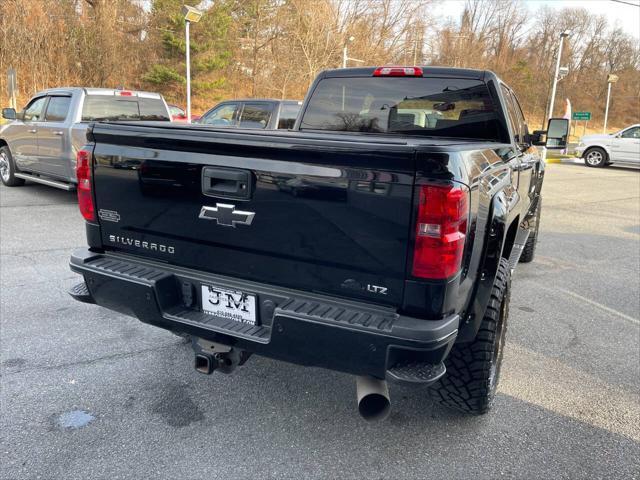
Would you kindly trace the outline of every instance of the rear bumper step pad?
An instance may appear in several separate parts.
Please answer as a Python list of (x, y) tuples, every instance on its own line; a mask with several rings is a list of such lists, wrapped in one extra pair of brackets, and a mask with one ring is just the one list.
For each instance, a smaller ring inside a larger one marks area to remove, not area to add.
[[(86, 249), (75, 251), (70, 260), (70, 269), (84, 276), (85, 283), (73, 287), (69, 293), (79, 301), (97, 304), (138, 318), (143, 322), (171, 330), (186, 333), (292, 363), (322, 367), (360, 375), (369, 375), (407, 383), (431, 383), (441, 376), (440, 365), (456, 338), (459, 319), (457, 315), (440, 320), (423, 320), (400, 315), (388, 308), (238, 280), (120, 255), (94, 253)], [(258, 299), (258, 325), (242, 323), (204, 313), (197, 307), (199, 300), (189, 307), (185, 306), (181, 292), (185, 283), (193, 283), (196, 296), (201, 284), (212, 285), (255, 294)]]
[(85, 283), (82, 282), (75, 285), (69, 289), (68, 293), (76, 300), (83, 303), (96, 304), (88, 289)]

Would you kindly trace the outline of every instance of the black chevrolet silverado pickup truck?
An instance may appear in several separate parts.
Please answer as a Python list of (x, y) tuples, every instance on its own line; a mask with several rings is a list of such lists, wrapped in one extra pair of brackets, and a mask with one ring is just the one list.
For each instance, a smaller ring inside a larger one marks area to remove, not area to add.
[(360, 414), (369, 419), (384, 417), (390, 408), (387, 381), (426, 386), (423, 392), (442, 404), (478, 415), (488, 411), (494, 397), (499, 376), (508, 312), (511, 274), (517, 263), (533, 260), (540, 217), (544, 166), (514, 94), (493, 72), (435, 67), (374, 67), (325, 71), (313, 83), (292, 131), (217, 130), (190, 125), (150, 123), (96, 123), (88, 130), (88, 144), (78, 153), (77, 166), (79, 206), (86, 221), (88, 247), (74, 252), (69, 264), (84, 280), (69, 292), (77, 299), (126, 314), (191, 339), (198, 372), (231, 372), (254, 353), (297, 364), (326, 368), (356, 375)]

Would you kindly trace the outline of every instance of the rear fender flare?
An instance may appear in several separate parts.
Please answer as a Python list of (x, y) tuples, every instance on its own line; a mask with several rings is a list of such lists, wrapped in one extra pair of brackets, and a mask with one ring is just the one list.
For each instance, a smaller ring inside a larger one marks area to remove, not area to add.
[(465, 316), (461, 320), (457, 342), (473, 341), (479, 328), (490, 298), (491, 292), (497, 273), (500, 260), (505, 244), (506, 237), (512, 214), (509, 208), (509, 201), (504, 191), (499, 191), (492, 199), (489, 219), (487, 226), (483, 252), (477, 275), (476, 285)]

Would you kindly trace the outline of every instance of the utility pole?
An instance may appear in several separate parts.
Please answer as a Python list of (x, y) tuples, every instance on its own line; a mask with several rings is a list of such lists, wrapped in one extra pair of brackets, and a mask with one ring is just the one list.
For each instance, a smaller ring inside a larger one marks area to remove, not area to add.
[(190, 61), (190, 21), (186, 20), (185, 25), (186, 52), (186, 109), (187, 123), (191, 123), (191, 84)]
[(348, 44), (354, 41), (356, 37), (352, 36), (349, 36), (345, 41), (343, 49), (343, 55), (342, 68), (347, 68), (347, 63), (349, 59), (348, 54)]
[(609, 107), (612, 84), (617, 82), (619, 78), (618, 76), (613, 74), (609, 74), (607, 78), (607, 85), (608, 83), (607, 91), (607, 95), (605, 111), (604, 123), (603, 130), (603, 134), (606, 134), (608, 118)]
[[(557, 84), (560, 72), (560, 67), (564, 38), (570, 36), (571, 33), (568, 29), (560, 34), (560, 40), (557, 57), (552, 89), (551, 98), (549, 104), (549, 108), (547, 117), (547, 121), (552, 118), (555, 98), (556, 94)], [(543, 147), (542, 152), (542, 160), (546, 162), (546, 157), (547, 151), (546, 147)], [(546, 128), (546, 124), (543, 128)]]
[(566, 37), (570, 37), (571, 33), (568, 29), (560, 34), (560, 40), (557, 57), (552, 90), (549, 107), (547, 118), (547, 120), (552, 118), (557, 87), (558, 77), (559, 79), (561, 57), (564, 39)]
[(8, 84), (9, 107), (17, 111), (17, 102), (16, 98), (17, 94), (17, 76), (15, 68), (10, 67), (7, 74)]
[(201, 19), (203, 12), (191, 6), (183, 5), (182, 10), (185, 20), (185, 36), (186, 58), (186, 109), (187, 123), (191, 123), (191, 83), (190, 60), (190, 23), (196, 23)]

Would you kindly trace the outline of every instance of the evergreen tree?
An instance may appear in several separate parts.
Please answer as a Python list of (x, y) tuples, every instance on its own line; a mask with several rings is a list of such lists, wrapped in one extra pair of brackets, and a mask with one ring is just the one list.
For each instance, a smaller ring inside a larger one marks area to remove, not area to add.
[[(221, 96), (219, 90), (226, 86), (226, 69), (232, 57), (228, 38), (231, 19), (226, 2), (216, 1), (199, 5), (204, 14), (199, 22), (190, 26), (190, 39), (192, 102), (204, 109)], [(148, 33), (151, 42), (155, 44), (156, 57), (142, 78), (151, 90), (162, 92), (168, 100), (186, 103), (184, 84), (186, 83), (186, 57), (185, 20), (181, 10), (184, 0), (152, 0)]]

